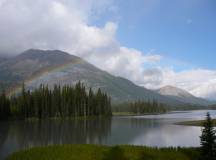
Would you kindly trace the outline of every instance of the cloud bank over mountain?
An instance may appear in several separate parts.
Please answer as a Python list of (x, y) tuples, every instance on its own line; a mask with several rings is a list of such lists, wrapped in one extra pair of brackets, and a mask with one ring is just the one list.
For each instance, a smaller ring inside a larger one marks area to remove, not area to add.
[(39, 0), (35, 1), (23, 0), (0, 0), (0, 38), (0, 54), (5, 54), (10, 55), (19, 53), (30, 48), (47, 49), (59, 49), (84, 58), (91, 63), (115, 75), (127, 78), (138, 84), (151, 89), (155, 89), (165, 85), (172, 85), (183, 88), (197, 96), (215, 99), (216, 87), (216, 71), (200, 69), (194, 69), (178, 72), (176, 72), (168, 63), (165, 67), (160, 65), (165, 58), (157, 54), (144, 53), (134, 48), (129, 48), (126, 46), (122, 46), (116, 37), (119, 27), (118, 22), (110, 21), (105, 22), (103, 26), (93, 24), (92, 20), (99, 18), (105, 12), (114, 12), (118, 9), (111, 0), (91, 0), (87, 1), (67, 0)]

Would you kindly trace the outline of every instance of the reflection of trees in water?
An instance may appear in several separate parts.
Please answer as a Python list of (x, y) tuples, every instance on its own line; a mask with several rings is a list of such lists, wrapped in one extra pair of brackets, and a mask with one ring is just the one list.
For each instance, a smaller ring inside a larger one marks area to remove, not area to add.
[(9, 122), (0, 122), (0, 147), (3, 145), (7, 138), (9, 129)]
[(5, 152), (4, 154), (1, 150), (3, 149), (4, 144), (7, 139), (9, 131), (9, 122), (0, 122), (0, 159), (3, 159)]
[(34, 122), (28, 121), (30, 122), (14, 122), (10, 127), (11, 129), (10, 136), (14, 136), (14, 139), (16, 139), (16, 143), (19, 147), (23, 148), (35, 146), (41, 146), (55, 144), (68, 144), (77, 143), (81, 144), (90, 143), (102, 143), (102, 140), (109, 136), (111, 128), (111, 118), (100, 118), (102, 119), (79, 120), (47, 120)]
[(149, 128), (147, 129), (151, 128), (160, 127), (163, 125), (160, 121), (161, 120), (150, 119), (134, 118), (132, 118), (131, 121), (131, 126), (134, 128)]

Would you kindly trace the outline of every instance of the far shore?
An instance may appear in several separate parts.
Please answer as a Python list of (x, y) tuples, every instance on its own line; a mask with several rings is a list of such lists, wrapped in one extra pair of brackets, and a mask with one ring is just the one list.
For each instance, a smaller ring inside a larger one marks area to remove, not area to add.
[[(202, 127), (205, 121), (206, 120), (197, 120), (193, 121), (187, 121), (175, 123), (178, 125), (183, 125), (194, 126), (198, 126)], [(216, 119), (211, 120), (213, 121), (213, 126), (216, 127)]]
[(140, 113), (140, 114), (129, 112), (114, 112), (113, 111), (112, 116), (139, 116), (154, 115), (158, 115), (167, 113), (169, 112), (163, 112), (159, 113), (161, 112), (146, 113)]

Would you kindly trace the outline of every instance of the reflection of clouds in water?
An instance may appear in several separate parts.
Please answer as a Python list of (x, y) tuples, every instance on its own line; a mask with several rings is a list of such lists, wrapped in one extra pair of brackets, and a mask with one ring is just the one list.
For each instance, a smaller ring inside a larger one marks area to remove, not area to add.
[[(159, 117), (157, 118), (143, 118), (143, 116), (124, 117), (114, 118), (112, 125), (112, 133), (110, 137), (108, 142), (113, 145), (116, 144), (128, 144), (139, 145), (156, 146), (161, 147), (176, 146), (174, 147), (181, 146), (200, 146), (199, 141), (200, 143), (199, 137), (201, 134), (201, 128), (199, 127), (176, 125), (172, 124), (179, 121), (183, 121), (188, 118), (192, 118), (196, 119), (197, 117), (201, 117), (201, 115), (205, 115), (206, 111), (194, 111), (192, 112), (184, 112), (178, 113), (159, 115), (150, 115), (153, 117)], [(210, 111), (213, 113), (216, 111)], [(174, 118), (176, 114), (176, 118)]]
[[(130, 142), (132, 142), (134, 138), (138, 137), (146, 132), (157, 132), (159, 128), (164, 126), (164, 124), (159, 121), (152, 119), (139, 119), (131, 117), (129, 118), (122, 117), (120, 118), (114, 118), (112, 124), (112, 133), (110, 137), (109, 138), (109, 143), (107, 143), (112, 145), (119, 144), (134, 144)], [(147, 145), (144, 143), (140, 145)]]
[(194, 146), (199, 146), (200, 144), (199, 136), (201, 135), (201, 128), (199, 127), (183, 126), (168, 125), (161, 127), (157, 128), (157, 130), (152, 130), (144, 131), (143, 133), (136, 137), (129, 143), (131, 144), (138, 145), (142, 145), (144, 144), (148, 146), (166, 147), (173, 146), (185, 146), (189, 147)]

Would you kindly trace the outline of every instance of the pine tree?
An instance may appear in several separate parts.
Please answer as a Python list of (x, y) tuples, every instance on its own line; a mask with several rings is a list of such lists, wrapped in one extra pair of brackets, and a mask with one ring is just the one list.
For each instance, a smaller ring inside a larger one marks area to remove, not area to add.
[(108, 115), (108, 116), (112, 115), (111, 108), (111, 101), (109, 97), (99, 89), (95, 94), (91, 88), (87, 92), (84, 85), (79, 82), (74, 87), (72, 86), (66, 85), (62, 87), (59, 85), (54, 85), (54, 89), (49, 89), (48, 85), (39, 85), (41, 86), (33, 91), (26, 90), (23, 82), (21, 93), (11, 98), (7, 98), (5, 94), (0, 95), (0, 119), (6, 119), (11, 116), (22, 119), (34, 117), (39, 119), (46, 118), (59, 117), (63, 118), (81, 116), (85, 117), (93, 115), (94, 116)]
[(202, 159), (209, 160), (215, 160), (216, 158), (216, 132), (213, 127), (213, 123), (209, 113), (207, 113), (206, 117), (206, 121), (204, 123), (204, 128), (202, 130), (202, 135), (200, 136), (201, 146), (201, 151)]
[(5, 92), (3, 91), (1, 95), (0, 96), (0, 120), (4, 120), (8, 119), (11, 113), (10, 106), (10, 102), (6, 96)]

